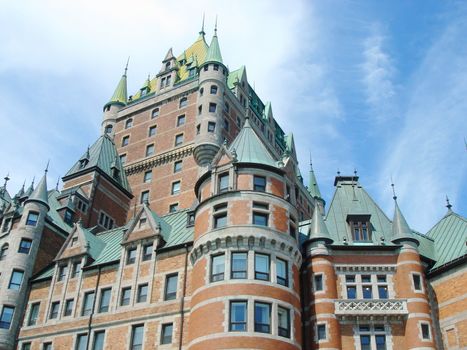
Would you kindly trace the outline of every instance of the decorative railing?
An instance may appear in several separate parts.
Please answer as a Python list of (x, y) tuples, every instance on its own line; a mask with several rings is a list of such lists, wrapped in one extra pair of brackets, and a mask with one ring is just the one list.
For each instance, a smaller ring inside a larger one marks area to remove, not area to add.
[(349, 299), (345, 300), (339, 300), (335, 301), (335, 311), (336, 315), (344, 315), (349, 316), (353, 315), (357, 316), (372, 315), (378, 315), (382, 316), (389, 315), (404, 315), (408, 313), (407, 306), (407, 301), (403, 299)]

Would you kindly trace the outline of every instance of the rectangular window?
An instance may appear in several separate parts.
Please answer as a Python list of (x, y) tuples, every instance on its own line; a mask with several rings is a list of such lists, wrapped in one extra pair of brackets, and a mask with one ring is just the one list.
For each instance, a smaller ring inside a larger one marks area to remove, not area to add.
[(254, 186), (253, 187), (254, 191), (258, 191), (265, 192), (266, 190), (266, 178), (262, 176), (256, 176), (255, 174), (253, 181)]
[(288, 265), (286, 261), (278, 258), (276, 260), (276, 273), (277, 283), (284, 286), (288, 286)]
[(152, 172), (151, 170), (144, 172), (144, 183), (150, 183), (152, 180)]
[(172, 342), (173, 327), (173, 323), (162, 324), (161, 335), (161, 339), (160, 343), (163, 344), (171, 344)]
[(171, 192), (172, 195), (178, 194), (180, 191), (180, 181), (177, 181), (172, 183)]
[(268, 214), (257, 212), (253, 212), (253, 224), (256, 225), (264, 226), (268, 226)]
[(179, 207), (179, 204), (177, 203), (173, 203), (175, 204), (171, 204), (169, 207), (169, 211), (170, 213), (174, 213), (174, 212), (178, 211)]
[(177, 293), (177, 288), (178, 274), (174, 274), (166, 276), (165, 291), (164, 296), (164, 300), (172, 300), (176, 299)]
[(100, 212), (99, 221), (99, 225), (107, 229), (111, 229), (112, 228), (114, 223), (113, 219), (109, 217), (109, 216), (102, 212)]
[(323, 274), (317, 274), (315, 275), (314, 276), (314, 288), (315, 292), (322, 291), (323, 291)]
[(82, 310), (81, 315), (84, 316), (89, 315), (92, 313), (93, 309), (93, 306), (95, 294), (92, 290), (92, 292), (88, 292), (84, 294), (84, 298)]
[(224, 174), (219, 175), (218, 180), (218, 192), (221, 193), (228, 191), (229, 187), (229, 175), (228, 173), (224, 173)]
[(387, 349), (386, 344), (386, 336), (382, 334), (377, 334), (376, 336), (375, 334), (376, 350), (385, 350)]
[(20, 270), (13, 270), (12, 274), (11, 275), (8, 289), (16, 290), (20, 290), (24, 274), (24, 272)]
[(271, 280), (270, 279), (269, 274), (270, 276), (270, 259), (269, 255), (261, 254), (255, 254), (255, 279), (267, 281)]
[(121, 146), (124, 147), (122, 146), (127, 146), (129, 143), (129, 136), (125, 136), (122, 138), (122, 142)]
[(58, 302), (53, 302), (51, 305), (49, 317), (49, 319), (56, 319), (58, 317), (59, 311), (60, 302), (56, 301)]
[(218, 228), (225, 227), (227, 223), (227, 213), (225, 212), (223, 213), (214, 215), (214, 228)]
[(248, 254), (243, 252), (235, 252), (237, 253), (232, 253), (231, 258), (231, 270), (232, 268), (231, 274), (231, 278), (234, 279), (243, 279), (247, 278), (247, 260)]
[(137, 250), (136, 248), (130, 248), (127, 250), (127, 254), (126, 263), (127, 265), (134, 264), (136, 260), (136, 256)]
[(215, 85), (211, 85), (210, 89), (210, 93), (215, 95), (216, 94), (217, 94), (218, 87)]
[(73, 311), (74, 301), (74, 299), (68, 299), (67, 301), (66, 299), (64, 311), (64, 316), (71, 316)]
[(102, 313), (110, 311), (109, 310), (110, 301), (111, 297), (111, 288), (101, 289), (101, 293), (99, 305), (99, 313)]
[(30, 211), (32, 212), (29, 212), (27, 217), (26, 224), (26, 225), (31, 226), (36, 226), (39, 217), (39, 213)]
[(22, 343), (21, 348), (21, 350), (31, 350), (31, 343), (27, 342), (29, 343)]
[(9, 329), (13, 318), (14, 312), (14, 307), (4, 305), (0, 316), (0, 329)]
[(372, 287), (373, 286), (367, 285), (363, 285), (362, 288), (362, 294), (364, 299), (371, 299), (373, 298)]
[(153, 245), (152, 243), (143, 246), (143, 253), (142, 260), (145, 261), (151, 260), (152, 256), (153, 249)]
[(179, 161), (174, 162), (174, 168), (173, 172), (176, 173), (181, 171), (182, 169), (182, 162), (181, 160)]
[(225, 256), (226, 255), (222, 254), (220, 255), (212, 256), (211, 259), (211, 282), (214, 282), (224, 280), (225, 266)]
[(230, 318), (229, 331), (247, 331), (247, 301), (230, 301)]
[(270, 333), (271, 329), (271, 305), (266, 303), (259, 302), (255, 302), (254, 307), (255, 305), (254, 314), (255, 326), (254, 328), (255, 332)]
[(151, 137), (156, 135), (157, 130), (157, 126), (154, 125), (154, 126), (149, 127), (148, 132), (148, 137)]
[(52, 343), (50, 342), (46, 342), (48, 343), (43, 343), (42, 350), (51, 350), (53, 349), (52, 347)]
[(361, 350), (371, 350), (371, 336), (369, 335), (360, 335), (360, 340)]
[(216, 124), (215, 122), (208, 122), (208, 132), (214, 133), (215, 132)]
[(216, 111), (216, 107), (217, 107), (216, 103), (211, 103), (213, 102), (209, 103), (209, 112), (211, 113), (215, 113)]
[(147, 203), (149, 202), (149, 190), (145, 191), (144, 190), (141, 194), (140, 199), (140, 204)]
[(62, 265), (58, 267), (58, 272), (57, 281), (63, 281), (65, 279), (67, 272), (67, 267), (66, 265)]
[(19, 253), (28, 254), (29, 254), (32, 244), (32, 240), (24, 238), (22, 238), (20, 242), (20, 245), (18, 251)]
[(362, 275), (361, 278), (362, 283), (371, 283), (371, 275)]
[(81, 263), (79, 260), (78, 262), (74, 262), (72, 267), (72, 271), (71, 278), (74, 278), (78, 276), (81, 270)]
[(318, 324), (317, 327), (317, 337), (318, 341), (322, 340), (326, 340), (326, 324)]
[(177, 117), (177, 126), (180, 126), (185, 124), (186, 120), (185, 115), (181, 115)]
[(146, 146), (146, 151), (145, 153), (146, 157), (149, 156), (153, 155), (155, 151), (155, 149), (154, 144), (149, 144), (151, 145)]
[(227, 119), (224, 119), (224, 129), (228, 131), (229, 129), (229, 123)]
[(418, 274), (412, 274), (413, 284), (415, 292), (416, 291), (422, 291), (421, 278), (422, 277)]
[(350, 299), (356, 299), (356, 286), (347, 286), (347, 298)]
[(88, 335), (84, 333), (85, 334), (78, 334), (76, 339), (75, 350), (87, 350), (87, 347)]
[(378, 285), (378, 294), (380, 299), (388, 299), (388, 287), (385, 285)]
[(103, 350), (104, 348), (105, 331), (98, 331), (94, 332), (94, 337), (92, 346), (92, 350)]
[(124, 287), (126, 288), (122, 288), (120, 303), (121, 306), (125, 306), (130, 304), (131, 292), (131, 287)]
[(148, 285), (147, 283), (138, 286), (137, 301), (135, 302), (139, 303), (146, 302), (148, 293)]
[(178, 146), (182, 144), (184, 140), (184, 135), (182, 134), (178, 134), (177, 136), (176, 134), (175, 141), (175, 146)]
[(131, 343), (130, 348), (132, 350), (141, 350), (143, 347), (143, 345), (144, 325), (136, 325), (132, 327)]
[(288, 309), (278, 306), (277, 312), (278, 316), (278, 335), (283, 337), (290, 338), (290, 312)]
[(28, 320), (27, 325), (30, 326), (36, 325), (38, 317), (40, 305), (40, 303), (35, 303), (31, 305), (29, 316)]
[(420, 324), (421, 328), (422, 338), (424, 340), (429, 340), (431, 339), (430, 332), (430, 327), (428, 323), (422, 323)]
[(125, 154), (123, 154), (119, 156), (120, 161), (122, 165), (126, 163), (127, 155)]

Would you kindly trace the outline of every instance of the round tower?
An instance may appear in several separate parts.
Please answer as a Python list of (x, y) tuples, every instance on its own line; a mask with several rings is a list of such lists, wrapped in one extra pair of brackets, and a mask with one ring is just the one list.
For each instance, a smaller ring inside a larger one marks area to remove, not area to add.
[(196, 122), (196, 132), (194, 154), (195, 161), (201, 166), (205, 166), (209, 164), (217, 153), (223, 141), (222, 136), (223, 119), (224, 97), (225, 91), (227, 87), (226, 82), (228, 72), (227, 68), (223, 63), (218, 41), (216, 29), (204, 63), (199, 67), (199, 84), (198, 107)]
[(124, 71), (124, 72), (112, 96), (109, 101), (104, 105), (103, 110), (103, 120), (101, 126), (101, 130), (102, 134), (108, 134), (113, 137), (118, 112), (126, 105), (127, 101), (127, 79), (128, 61)]
[(0, 271), (4, 281), (0, 294), (0, 305), (3, 305), (3, 314), (7, 306), (7, 313), (11, 316), (8, 328), (4, 324), (0, 329), (0, 349), (13, 349), (15, 344), (16, 334), (22, 321), (25, 299), (27, 295), (28, 281), (32, 275), (36, 258), (45, 224), (45, 218), (49, 209), (46, 179), (46, 173), (39, 182), (37, 187), (25, 201), (22, 215), (19, 222), (16, 227), (12, 228), (8, 242), (9, 246), (7, 258), (8, 263), (0, 263)]

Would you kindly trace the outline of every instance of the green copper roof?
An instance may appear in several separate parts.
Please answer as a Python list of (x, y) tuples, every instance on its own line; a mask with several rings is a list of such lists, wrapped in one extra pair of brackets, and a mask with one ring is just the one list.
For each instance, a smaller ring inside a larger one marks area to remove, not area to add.
[(205, 62), (214, 62), (223, 63), (222, 57), (219, 45), (217, 34), (217, 30), (215, 30), (215, 32), (208, 50)]
[(235, 87), (235, 83), (241, 81), (246, 71), (246, 70), (245, 66), (241, 66), (240, 68), (234, 71), (229, 72), (227, 80), (227, 84), (229, 88), (229, 89), (233, 89)]
[(315, 241), (323, 241), (327, 243), (332, 243), (333, 241), (325, 224), (319, 208), (318, 202), (316, 202), (313, 213), (313, 217), (312, 217), (310, 230), (309, 239)]
[(451, 211), (449, 211), (435, 226), (428, 231), (427, 236), (434, 240), (434, 244), (436, 253), (436, 259), (437, 261), (433, 268), (434, 269), (446, 264), (466, 255), (467, 253), (467, 247), (465, 243), (467, 240), (467, 220), (463, 217)]
[(317, 198), (322, 198), (320, 191), (315, 174), (313, 169), (312, 164), (310, 164), (309, 181), (308, 191), (311, 195), (312, 197)]
[(48, 202), (50, 206), (50, 209), (47, 215), (48, 220), (58, 227), (62, 230), (68, 233), (72, 231), (72, 227), (66, 223), (64, 221), (61, 215), (57, 212), (61, 207), (60, 203), (57, 198), (61, 193), (54, 189), (48, 192)]
[[(98, 140), (90, 147), (88, 151), (83, 154), (79, 161), (74, 164), (72, 168), (68, 171), (64, 177), (66, 179), (72, 176), (88, 171), (97, 167), (111, 178), (115, 182), (129, 193), (131, 192), (125, 172), (118, 156), (118, 154), (113, 141), (106, 133), (98, 138)], [(118, 171), (116, 175), (112, 169), (114, 165)]]
[(244, 124), (244, 125), (235, 139), (229, 147), (229, 151), (233, 153), (235, 150), (237, 161), (243, 163), (255, 163), (268, 165), (277, 167), (277, 163), (274, 159), (252, 127), (251, 126), (247, 117)]
[(392, 224), (392, 231), (393, 235), (392, 240), (395, 243), (406, 241), (414, 241), (418, 244), (418, 241), (414, 235), (401, 211), (397, 202), (395, 199), (395, 205), (394, 216)]
[(29, 197), (26, 201), (27, 202), (33, 201), (42, 203), (46, 205), (49, 209), (48, 197), (47, 188), (46, 176), (47, 172), (45, 172), (45, 173), (39, 182), (36, 188)]
[(112, 96), (109, 101), (105, 106), (115, 104), (121, 104), (126, 105), (128, 99), (127, 96), (127, 68), (125, 68), (125, 72), (122, 76)]

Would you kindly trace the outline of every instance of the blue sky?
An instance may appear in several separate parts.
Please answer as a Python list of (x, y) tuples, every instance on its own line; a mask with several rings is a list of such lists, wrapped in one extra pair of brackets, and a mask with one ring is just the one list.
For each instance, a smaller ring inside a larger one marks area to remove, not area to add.
[(394, 179), (401, 207), (410, 225), (424, 233), (446, 212), (444, 196), (449, 195), (455, 211), (465, 216), (467, 209), (467, 153), (464, 139), (467, 135), (467, 4), (462, 2), (421, 0), (413, 1), (292, 0), (286, 1), (178, 1), (168, 5), (165, 1), (136, 0), (130, 3), (122, 0), (66, 2), (54, 0), (3, 2), (0, 14), (0, 30), (2, 37), (0, 48), (0, 145), (1, 153), (0, 174), (10, 173), (11, 179), (8, 187), (14, 194), (24, 181), (40, 175), (50, 157), (49, 187), (58, 179), (99, 135), (102, 107), (111, 95), (129, 55), (129, 91), (137, 91), (149, 74), (156, 74), (168, 47), (178, 53), (193, 42), (199, 30), (203, 10), (206, 14), (206, 30), (210, 41), (215, 15), (219, 16), (219, 37), (224, 60), (232, 70), (246, 64), (249, 79), (264, 101), (271, 101), (275, 117), (287, 132), (293, 132), (299, 153), (301, 167), (306, 179), (310, 152), (323, 195), (329, 204), (333, 193), (333, 180), (338, 169), (344, 174), (351, 174), (357, 168), (361, 183), (391, 218), (393, 209), (390, 179)]

